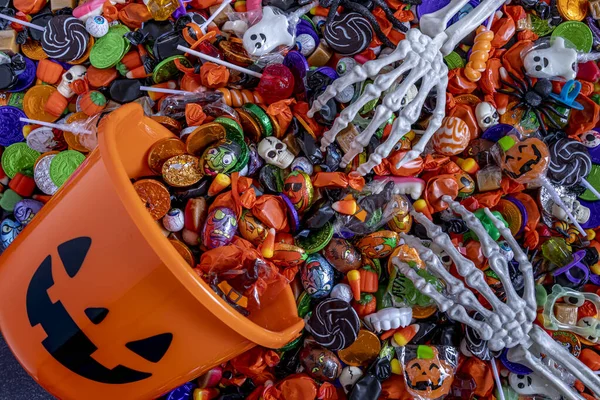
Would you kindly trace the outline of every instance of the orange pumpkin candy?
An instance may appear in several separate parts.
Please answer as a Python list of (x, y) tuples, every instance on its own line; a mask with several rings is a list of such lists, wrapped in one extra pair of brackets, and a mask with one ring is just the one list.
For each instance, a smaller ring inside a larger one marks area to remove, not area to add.
[(39, 60), (37, 71), (36, 69), (36, 77), (42, 81), (49, 84), (54, 85), (60, 82), (64, 71), (63, 67), (59, 64), (55, 62), (51, 61), (47, 59)]
[(437, 348), (429, 346), (419, 346), (428, 349), (427, 353), (433, 352), (427, 357), (418, 357), (407, 362), (404, 369), (404, 375), (406, 384), (409, 392), (414, 395), (427, 399), (436, 399), (448, 394), (452, 385), (454, 373), (454, 368), (446, 361), (439, 358)]
[(80, 96), (78, 102), (79, 107), (86, 115), (91, 116), (95, 115), (101, 112), (106, 106), (106, 99), (103, 94), (97, 91), (90, 91)]
[(549, 154), (547, 145), (539, 139), (535, 138), (530, 138), (520, 141), (515, 136), (505, 136), (498, 141), (501, 150), (500, 159), (502, 167), (502, 171), (508, 176), (519, 183), (528, 183), (536, 180), (546, 172), (549, 162)]

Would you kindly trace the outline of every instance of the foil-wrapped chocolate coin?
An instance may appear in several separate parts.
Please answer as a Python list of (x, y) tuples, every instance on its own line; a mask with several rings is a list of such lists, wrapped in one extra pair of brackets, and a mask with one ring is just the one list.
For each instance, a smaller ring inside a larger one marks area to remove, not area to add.
[(183, 154), (172, 157), (163, 164), (162, 171), (163, 179), (170, 185), (176, 187), (184, 187), (192, 185), (198, 182), (204, 175), (202, 171), (200, 160), (198, 157)]
[(135, 182), (133, 185), (138, 195), (153, 219), (158, 220), (165, 216), (171, 207), (170, 195), (168, 189), (161, 183), (152, 179), (143, 179)]
[(182, 155), (186, 153), (186, 145), (180, 140), (176, 138), (165, 138), (157, 142), (150, 148), (148, 156), (148, 165), (151, 170), (157, 174), (161, 174), (163, 164), (170, 158), (178, 155)]

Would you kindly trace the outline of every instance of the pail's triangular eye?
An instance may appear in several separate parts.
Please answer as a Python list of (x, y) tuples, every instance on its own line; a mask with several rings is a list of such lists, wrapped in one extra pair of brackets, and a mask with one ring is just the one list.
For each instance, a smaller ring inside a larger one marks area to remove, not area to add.
[(173, 333), (164, 333), (136, 341), (129, 342), (125, 346), (130, 350), (147, 360), (155, 363), (161, 360), (164, 355), (167, 351), (173, 338)]
[(89, 307), (91, 308), (86, 308), (84, 311), (86, 315), (91, 322), (97, 325), (103, 321), (107, 315), (109, 311), (108, 309), (102, 307), (94, 308)]
[(79, 237), (63, 243), (58, 246), (58, 252), (67, 273), (72, 279), (77, 274), (83, 263), (91, 244), (91, 238), (87, 237)]

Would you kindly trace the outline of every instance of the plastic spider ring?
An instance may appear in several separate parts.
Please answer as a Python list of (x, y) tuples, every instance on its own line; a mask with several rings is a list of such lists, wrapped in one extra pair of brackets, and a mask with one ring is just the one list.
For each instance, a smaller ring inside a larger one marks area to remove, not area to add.
[[(585, 250), (580, 250), (573, 254), (573, 261), (567, 265), (552, 272), (555, 277), (562, 274), (572, 283), (578, 285), (583, 283), (587, 281), (589, 277), (590, 273), (589, 269), (586, 265), (581, 262), (585, 255)], [(577, 269), (582, 272), (571, 271), (572, 269)]]
[(549, 94), (553, 99), (565, 104), (571, 108), (578, 110), (583, 110), (583, 106), (574, 99), (579, 95), (582, 86), (580, 82), (574, 80), (570, 80), (565, 83), (559, 95), (552, 93)]

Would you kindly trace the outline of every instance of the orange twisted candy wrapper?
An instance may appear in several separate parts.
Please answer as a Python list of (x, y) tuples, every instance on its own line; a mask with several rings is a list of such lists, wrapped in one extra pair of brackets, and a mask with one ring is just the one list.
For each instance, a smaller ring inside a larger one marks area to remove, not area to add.
[(468, 62), (464, 69), (464, 74), (470, 81), (475, 82), (479, 81), (481, 78), (481, 73), (485, 71), (487, 61), (489, 57), (489, 53), (492, 48), (492, 44), (491, 43), (494, 38), (494, 32), (487, 30), (484, 26), (480, 26), (478, 29)]
[(199, 126), (203, 124), (207, 117), (203, 110), (201, 104), (190, 103), (186, 104), (185, 111), (186, 122), (188, 126)]
[(200, 71), (200, 75), (202, 84), (207, 87), (215, 89), (215, 88), (224, 87), (229, 80), (230, 75), (228, 70), (225, 66), (219, 65), (211, 62), (207, 62), (202, 65)]
[(293, 116), (290, 106), (296, 104), (296, 99), (286, 99), (275, 102), (268, 106), (267, 111), (268, 115), (276, 119), (280, 127), (281, 132), (285, 132), (289, 126), (292, 120)]

